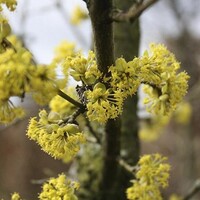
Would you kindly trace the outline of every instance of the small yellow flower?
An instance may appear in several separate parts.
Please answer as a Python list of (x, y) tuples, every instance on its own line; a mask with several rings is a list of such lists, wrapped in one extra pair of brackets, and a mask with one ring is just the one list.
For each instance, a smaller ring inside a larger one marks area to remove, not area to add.
[(93, 91), (87, 91), (86, 94), (85, 93), (88, 102), (87, 103), (87, 115), (90, 121), (96, 121), (101, 123), (105, 123), (108, 119), (113, 119), (120, 115), (122, 111), (123, 97), (116, 91), (112, 91), (112, 89), (106, 89), (106, 86), (102, 83), (98, 82), (100, 83), (95, 84)]
[(81, 24), (79, 23), (86, 19), (88, 18), (88, 14), (79, 6), (76, 6), (71, 17), (71, 20), (70, 20), (72, 24), (76, 25)]
[(13, 120), (22, 118), (23, 116), (24, 118), (25, 113), (23, 109), (24, 108), (19, 107), (15, 107), (10, 100), (0, 100), (0, 123), (7, 124), (13, 122)]
[(15, 193), (12, 194), (11, 199), (12, 200), (22, 200), (19, 194), (15, 192)]
[(34, 140), (41, 146), (42, 150), (43, 150), (53, 157), (57, 159), (62, 159), (66, 161), (66, 162), (74, 158), (77, 153), (79, 152), (81, 143), (82, 145), (86, 140), (84, 135), (80, 131), (78, 126), (74, 124), (58, 125), (57, 120), (52, 122), (52, 118), (48, 116), (46, 111), (42, 110), (39, 114), (40, 119), (37, 121), (36, 117), (32, 118), (30, 121), (28, 129), (27, 134), (30, 139)]
[(182, 72), (178, 73), (177, 71), (180, 67), (180, 63), (177, 62), (173, 54), (167, 50), (164, 45), (158, 45), (152, 44), (150, 48), (152, 53), (150, 56), (146, 51), (140, 60), (141, 70), (140, 74), (141, 82), (146, 84), (144, 87), (144, 91), (148, 96), (143, 103), (147, 104), (147, 110), (155, 114), (169, 115), (173, 111), (174, 111), (179, 103), (180, 103), (187, 92), (188, 86), (188, 81), (189, 77), (186, 72)]
[(154, 199), (158, 200), (162, 200), (162, 197), (160, 191), (161, 186), (163, 188), (167, 186), (168, 184), (170, 166), (169, 165), (165, 163), (166, 159), (166, 158), (158, 154), (154, 154), (152, 155), (145, 155), (141, 157), (138, 163), (138, 167), (136, 173), (136, 179), (132, 181), (132, 186), (127, 189), (127, 196), (128, 200), (150, 200)]
[(74, 194), (77, 189), (78, 189), (79, 185), (77, 182), (74, 182), (66, 178), (66, 177), (63, 173), (56, 178), (50, 178), (50, 180), (45, 183), (42, 188), (42, 192), (39, 195), (39, 199), (42, 200), (53, 200), (51, 199), (58, 200), (62, 199), (65, 200), (78, 200), (77, 196)]
[(96, 61), (95, 59), (95, 55), (91, 50), (88, 55), (88, 58), (85, 58), (80, 54), (74, 57), (68, 57), (65, 62), (64, 65), (64, 74), (68, 74), (68, 70), (69, 68), (71, 69), (70, 74), (76, 81), (81, 81), (85, 84), (87, 85), (91, 85), (95, 83), (101, 76), (102, 74), (97, 67)]
[(128, 96), (132, 96), (137, 90), (140, 83), (140, 81), (138, 77), (137, 76), (139, 68), (138, 59), (139, 58), (134, 58), (132, 61), (128, 62), (124, 61), (126, 60), (122, 58), (120, 58), (116, 60), (115, 65), (110, 67), (109, 70), (111, 73), (111, 84), (114, 90), (120, 90), (121, 92), (121, 96), (122, 94), (125, 99)]
[(16, 9), (17, 1), (15, 0), (0, 0), (0, 7), (0, 11), (2, 11), (2, 5), (1, 4), (5, 4), (7, 8), (11, 11), (14, 11)]

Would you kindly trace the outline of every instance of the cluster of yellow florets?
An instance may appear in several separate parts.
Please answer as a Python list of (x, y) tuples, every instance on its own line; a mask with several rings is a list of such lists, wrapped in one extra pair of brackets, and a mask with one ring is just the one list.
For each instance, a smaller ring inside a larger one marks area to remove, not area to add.
[(164, 188), (168, 185), (169, 172), (170, 168), (169, 164), (165, 164), (166, 158), (158, 154), (153, 154), (155, 155), (148, 155), (142, 156), (140, 160), (139, 159), (138, 168), (136, 174), (136, 179), (132, 181), (133, 185), (127, 189), (127, 198), (130, 200), (152, 200), (150, 199), (162, 200), (160, 189), (161, 187)]
[(186, 93), (188, 88), (188, 83), (189, 76), (184, 72), (179, 73), (176, 71), (180, 68), (180, 64), (176, 60), (173, 54), (168, 51), (165, 46), (161, 45), (156, 45), (152, 44), (150, 49), (151, 49), (152, 54), (150, 55), (146, 52), (140, 60), (141, 70), (140, 77), (142, 82), (146, 84), (144, 87), (144, 92), (149, 96), (145, 100), (145, 104), (147, 104), (147, 109), (151, 112), (157, 114), (167, 115), (173, 111), (174, 111), (178, 103), (180, 103), (182, 99)]
[(1, 76), (0, 85), (0, 101), (2, 106), (0, 112), (0, 122), (7, 123), (12, 122), (16, 118), (21, 118), (22, 109), (20, 110), (13, 105), (10, 98), (14, 96), (23, 98), (26, 92), (31, 93), (36, 102), (43, 105), (48, 104), (51, 99), (56, 95), (59, 88), (63, 88), (66, 83), (66, 79), (58, 79), (56, 73), (56, 64), (51, 64), (46, 66), (42, 65), (35, 65), (33, 62), (31, 53), (24, 48), (23, 48), (21, 43), (17, 40), (15, 36), (9, 36), (8, 41), (13, 44), (13, 48), (9, 48), (0, 54), (0, 78)]
[(83, 57), (81, 54), (78, 54), (74, 57), (67, 57), (67, 58), (64, 65), (64, 73), (68, 75), (68, 71), (69, 67), (71, 69), (70, 74), (76, 81), (82, 81), (84, 84), (89, 85), (93, 84), (101, 77), (101, 73), (98, 68), (96, 63), (95, 56), (95, 55), (91, 50), (88, 55), (88, 58)]
[(11, 199), (12, 200), (22, 200), (22, 199), (19, 194), (15, 192), (15, 193), (12, 194)]
[(114, 90), (118, 90), (121, 91), (121, 95), (125, 98), (134, 94), (137, 90), (140, 83), (140, 79), (138, 78), (139, 66), (139, 60), (138, 58), (134, 58), (132, 61), (128, 62), (124, 61), (126, 60), (122, 58), (116, 59), (115, 66), (111, 66), (109, 69), (109, 72), (111, 72), (111, 79), (110, 83)]
[(74, 124), (58, 125), (60, 124), (58, 123), (63, 121), (56, 115), (54, 119), (52, 115), (48, 116), (46, 111), (42, 110), (39, 114), (40, 119), (37, 121), (36, 117), (32, 118), (30, 121), (28, 129), (27, 134), (30, 139), (34, 140), (40, 145), (42, 149), (53, 157), (58, 159), (62, 159), (66, 161), (70, 160), (77, 154), (80, 149), (80, 145), (84, 143), (85, 141), (85, 137), (80, 131), (78, 126)]
[(2, 11), (2, 4), (6, 5), (6, 6), (10, 11), (14, 11), (17, 5), (17, 1), (15, 0), (0, 0), (0, 11)]
[[(41, 193), (39, 194), (38, 199), (41, 200), (78, 200), (77, 196), (75, 195), (75, 191), (78, 190), (79, 186), (79, 183), (68, 179), (66, 177), (64, 174), (60, 174), (57, 178), (51, 178), (46, 182), (43, 184)], [(11, 197), (11, 200), (22, 200), (22, 199), (18, 193), (13, 193)]]
[(80, 6), (76, 6), (74, 10), (73, 9), (73, 13), (71, 17), (71, 20), (70, 20), (72, 24), (76, 25), (80, 24), (80, 22), (88, 18), (88, 13), (87, 15), (86, 11), (83, 10)]
[(88, 90), (85, 94), (88, 101), (87, 106), (88, 112), (87, 110), (87, 115), (90, 121), (97, 121), (101, 123), (105, 123), (108, 119), (113, 119), (117, 117), (122, 111), (122, 107), (123, 99), (121, 95), (116, 91), (112, 91), (112, 88), (106, 89), (106, 86), (102, 83), (98, 82), (98, 83), (94, 85), (93, 90)]
[(76, 195), (74, 194), (77, 189), (79, 188), (79, 184), (68, 179), (66, 177), (64, 174), (62, 174), (57, 177), (59, 178), (52, 178), (47, 182), (44, 184), (42, 188), (43, 188), (42, 192), (39, 195), (39, 199), (42, 200), (54, 200), (52, 199), (58, 200), (62, 199), (63, 200), (76, 200), (78, 199)]
[(119, 116), (122, 112), (124, 99), (134, 94), (141, 83), (145, 83), (145, 92), (148, 96), (145, 100), (149, 111), (155, 113), (155, 114), (168, 115), (173, 111), (186, 93), (188, 85), (187, 81), (189, 77), (185, 72), (177, 73), (177, 71), (180, 67), (180, 65), (176, 60), (173, 54), (168, 51), (163, 45), (151, 45), (151, 56), (146, 51), (141, 58), (135, 58), (131, 61), (127, 62), (122, 58), (117, 59), (114, 66), (110, 66), (108, 70), (110, 77), (103, 77), (103, 74), (98, 69), (96, 62), (94, 53), (90, 52), (87, 59), (78, 54), (72, 57), (67, 57), (64, 66), (64, 73), (68, 74), (69, 69), (71, 69), (70, 74), (76, 81), (82, 81), (82, 94), (79, 94), (80, 100), (87, 106), (87, 115), (89, 120), (104, 123), (109, 119), (113, 119)]
[(62, 41), (55, 49), (55, 55), (53, 61), (54, 62), (58, 63), (62, 63), (66, 58), (68, 56), (72, 57), (76, 55), (75, 44), (70, 42), (64, 41)]

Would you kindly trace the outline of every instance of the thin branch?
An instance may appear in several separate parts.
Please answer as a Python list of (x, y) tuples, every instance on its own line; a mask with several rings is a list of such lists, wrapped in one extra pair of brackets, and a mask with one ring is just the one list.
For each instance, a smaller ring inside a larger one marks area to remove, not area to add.
[(75, 100), (69, 96), (65, 93), (60, 90), (58, 90), (58, 95), (60, 96), (71, 103), (77, 107), (79, 107), (81, 109), (85, 109), (84, 105)]
[(196, 193), (200, 191), (200, 179), (197, 179), (192, 187), (189, 192), (183, 199), (184, 200), (190, 200)]
[(86, 122), (86, 126), (87, 126), (90, 132), (94, 137), (95, 138), (97, 143), (100, 144), (101, 144), (101, 141), (99, 137), (96, 132), (95, 132), (88, 119), (86, 118), (85, 117)]
[(159, 0), (147, 0), (145, 1), (141, 1), (141, 3), (135, 3), (131, 6), (127, 12), (123, 12), (125, 11), (115, 9), (111, 14), (111, 17), (113, 21), (118, 22), (134, 22), (142, 13), (144, 11), (152, 5), (158, 1)]
[(124, 169), (132, 174), (134, 174), (137, 168), (136, 166), (132, 166), (127, 163), (126, 161), (121, 158), (120, 159), (119, 157), (118, 162)]
[(58, 123), (60, 125), (67, 123), (75, 123), (75, 119), (81, 114), (85, 112), (85, 106), (84, 108), (80, 108), (78, 109), (71, 115), (66, 118), (62, 119), (63, 120)]
[[(87, 43), (87, 42), (84, 37), (81, 33), (81, 32), (76, 29), (76, 27), (72, 26), (71, 25), (70, 29), (79, 41), (84, 47), (89, 45)], [(64, 8), (64, 6), (62, 4), (61, 0), (57, 0), (55, 4), (56, 7), (60, 13), (63, 17), (63, 19), (68, 23), (69, 21), (68, 20), (70, 17), (69, 18), (68, 14)]]

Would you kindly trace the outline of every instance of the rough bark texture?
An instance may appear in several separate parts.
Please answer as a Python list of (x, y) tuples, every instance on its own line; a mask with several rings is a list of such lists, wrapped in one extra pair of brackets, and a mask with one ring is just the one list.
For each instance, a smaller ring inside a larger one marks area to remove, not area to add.
[[(94, 39), (95, 50), (97, 61), (98, 67), (104, 74), (108, 76), (108, 67), (114, 63), (113, 29), (109, 14), (112, 8), (113, 4), (112, 0), (91, 0), (88, 6), (92, 24)], [(106, 125), (105, 132), (105, 140), (103, 164), (102, 177), (100, 187), (101, 192), (96, 199), (106, 200), (109, 199), (109, 200), (114, 199), (114, 186), (117, 180), (117, 173), (118, 169), (117, 158), (120, 152), (120, 136), (119, 119), (115, 120), (109, 120)]]

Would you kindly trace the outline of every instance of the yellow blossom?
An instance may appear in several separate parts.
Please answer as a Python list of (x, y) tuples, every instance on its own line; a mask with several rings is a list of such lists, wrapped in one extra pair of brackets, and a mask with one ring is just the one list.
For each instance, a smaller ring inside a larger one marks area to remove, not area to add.
[(2, 11), (2, 4), (6, 5), (6, 6), (10, 11), (14, 11), (16, 7), (17, 3), (17, 1), (15, 0), (0, 0), (0, 11)]
[(31, 92), (35, 101), (39, 104), (43, 105), (48, 104), (53, 97), (57, 95), (58, 89), (60, 89), (64, 88), (66, 84), (66, 80), (65, 78), (61, 79), (58, 79), (56, 73), (56, 65), (52, 64), (46, 66), (42, 65), (39, 65), (35, 66), (35, 68), (30, 71), (30, 75), (31, 74), (29, 83), (30, 87), (28, 92)]
[(22, 200), (19, 194), (15, 192), (15, 193), (12, 194), (11, 199), (12, 200)]
[(111, 73), (111, 84), (114, 90), (119, 90), (121, 91), (121, 95), (125, 98), (134, 94), (137, 90), (140, 83), (140, 81), (138, 77), (137, 76), (139, 69), (138, 58), (134, 58), (132, 61), (128, 62), (124, 61), (126, 60), (122, 58), (120, 58), (116, 60), (115, 65), (110, 67), (109, 70)]
[(85, 93), (87, 100), (87, 115), (90, 121), (96, 121), (101, 123), (105, 123), (108, 119), (113, 119), (120, 115), (122, 111), (122, 109), (123, 99), (121, 95), (121, 92), (116, 91), (112, 91), (112, 89), (106, 89), (106, 86), (102, 83), (99, 82), (94, 86), (93, 91), (89, 90), (86, 92)]
[(71, 69), (70, 74), (76, 81), (81, 81), (85, 84), (87, 85), (91, 85), (95, 83), (101, 76), (102, 73), (101, 73), (97, 67), (97, 66), (94, 53), (91, 51), (90, 50), (88, 57), (89, 58), (85, 58), (79, 54), (77, 56), (73, 57), (68, 57), (65, 62), (64, 67), (64, 73), (68, 75), (68, 71), (69, 67)]
[(150, 200), (154, 199), (158, 200), (162, 200), (162, 197), (160, 191), (161, 186), (163, 188), (167, 186), (168, 184), (170, 166), (169, 165), (165, 163), (166, 159), (166, 158), (158, 154), (154, 154), (152, 155), (145, 155), (141, 157), (138, 163), (138, 165), (136, 173), (136, 179), (132, 181), (132, 186), (127, 189), (127, 198), (130, 200)]
[(15, 107), (11, 101), (9, 100), (0, 100), (0, 123), (7, 124), (12, 122), (13, 120), (22, 118), (23, 116), (24, 118), (25, 113), (23, 109), (24, 108), (19, 107)]
[(42, 191), (39, 195), (39, 199), (42, 200), (61, 200), (59, 199), (66, 200), (78, 200), (77, 196), (74, 194), (77, 189), (78, 189), (79, 185), (77, 182), (74, 182), (66, 178), (66, 177), (63, 173), (56, 178), (50, 178), (42, 187)]
[(68, 161), (70, 160), (77, 154), (80, 149), (80, 145), (84, 143), (85, 143), (85, 136), (80, 131), (78, 126), (74, 124), (69, 123), (65, 125), (59, 125), (57, 122), (59, 121), (52, 121), (52, 118), (48, 116), (46, 111), (42, 110), (39, 114), (40, 119), (37, 121), (36, 117), (32, 118), (30, 121), (28, 129), (27, 134), (30, 139), (34, 140), (40, 145), (42, 149), (53, 157), (59, 159), (65, 159), (63, 160)]
[(75, 45), (76, 44), (65, 41), (62, 41), (55, 49), (55, 56), (53, 62), (59, 63), (64, 61), (64, 58), (65, 60), (67, 56), (71, 56), (71, 57), (75, 56), (76, 52), (75, 49)]
[(150, 48), (152, 53), (150, 56), (146, 51), (143, 56), (140, 60), (141, 70), (140, 74), (141, 82), (146, 84), (144, 87), (144, 91), (148, 96), (143, 103), (147, 104), (147, 111), (157, 114), (168, 115), (173, 111), (174, 111), (177, 106), (181, 101), (184, 96), (187, 92), (188, 86), (188, 81), (189, 77), (186, 72), (182, 72), (178, 73), (177, 71), (180, 67), (180, 64), (176, 60), (173, 54), (167, 50), (164, 45), (158, 45), (152, 44)]
[(79, 6), (76, 6), (74, 10), (73, 9), (73, 13), (71, 17), (71, 20), (70, 20), (72, 24), (76, 25), (80, 24), (80, 22), (88, 18), (88, 14)]
[(158, 187), (156, 187), (153, 185), (141, 184), (136, 181), (131, 181), (133, 182), (133, 186), (128, 188), (126, 192), (127, 192), (127, 196), (128, 200), (162, 200), (161, 194)]

